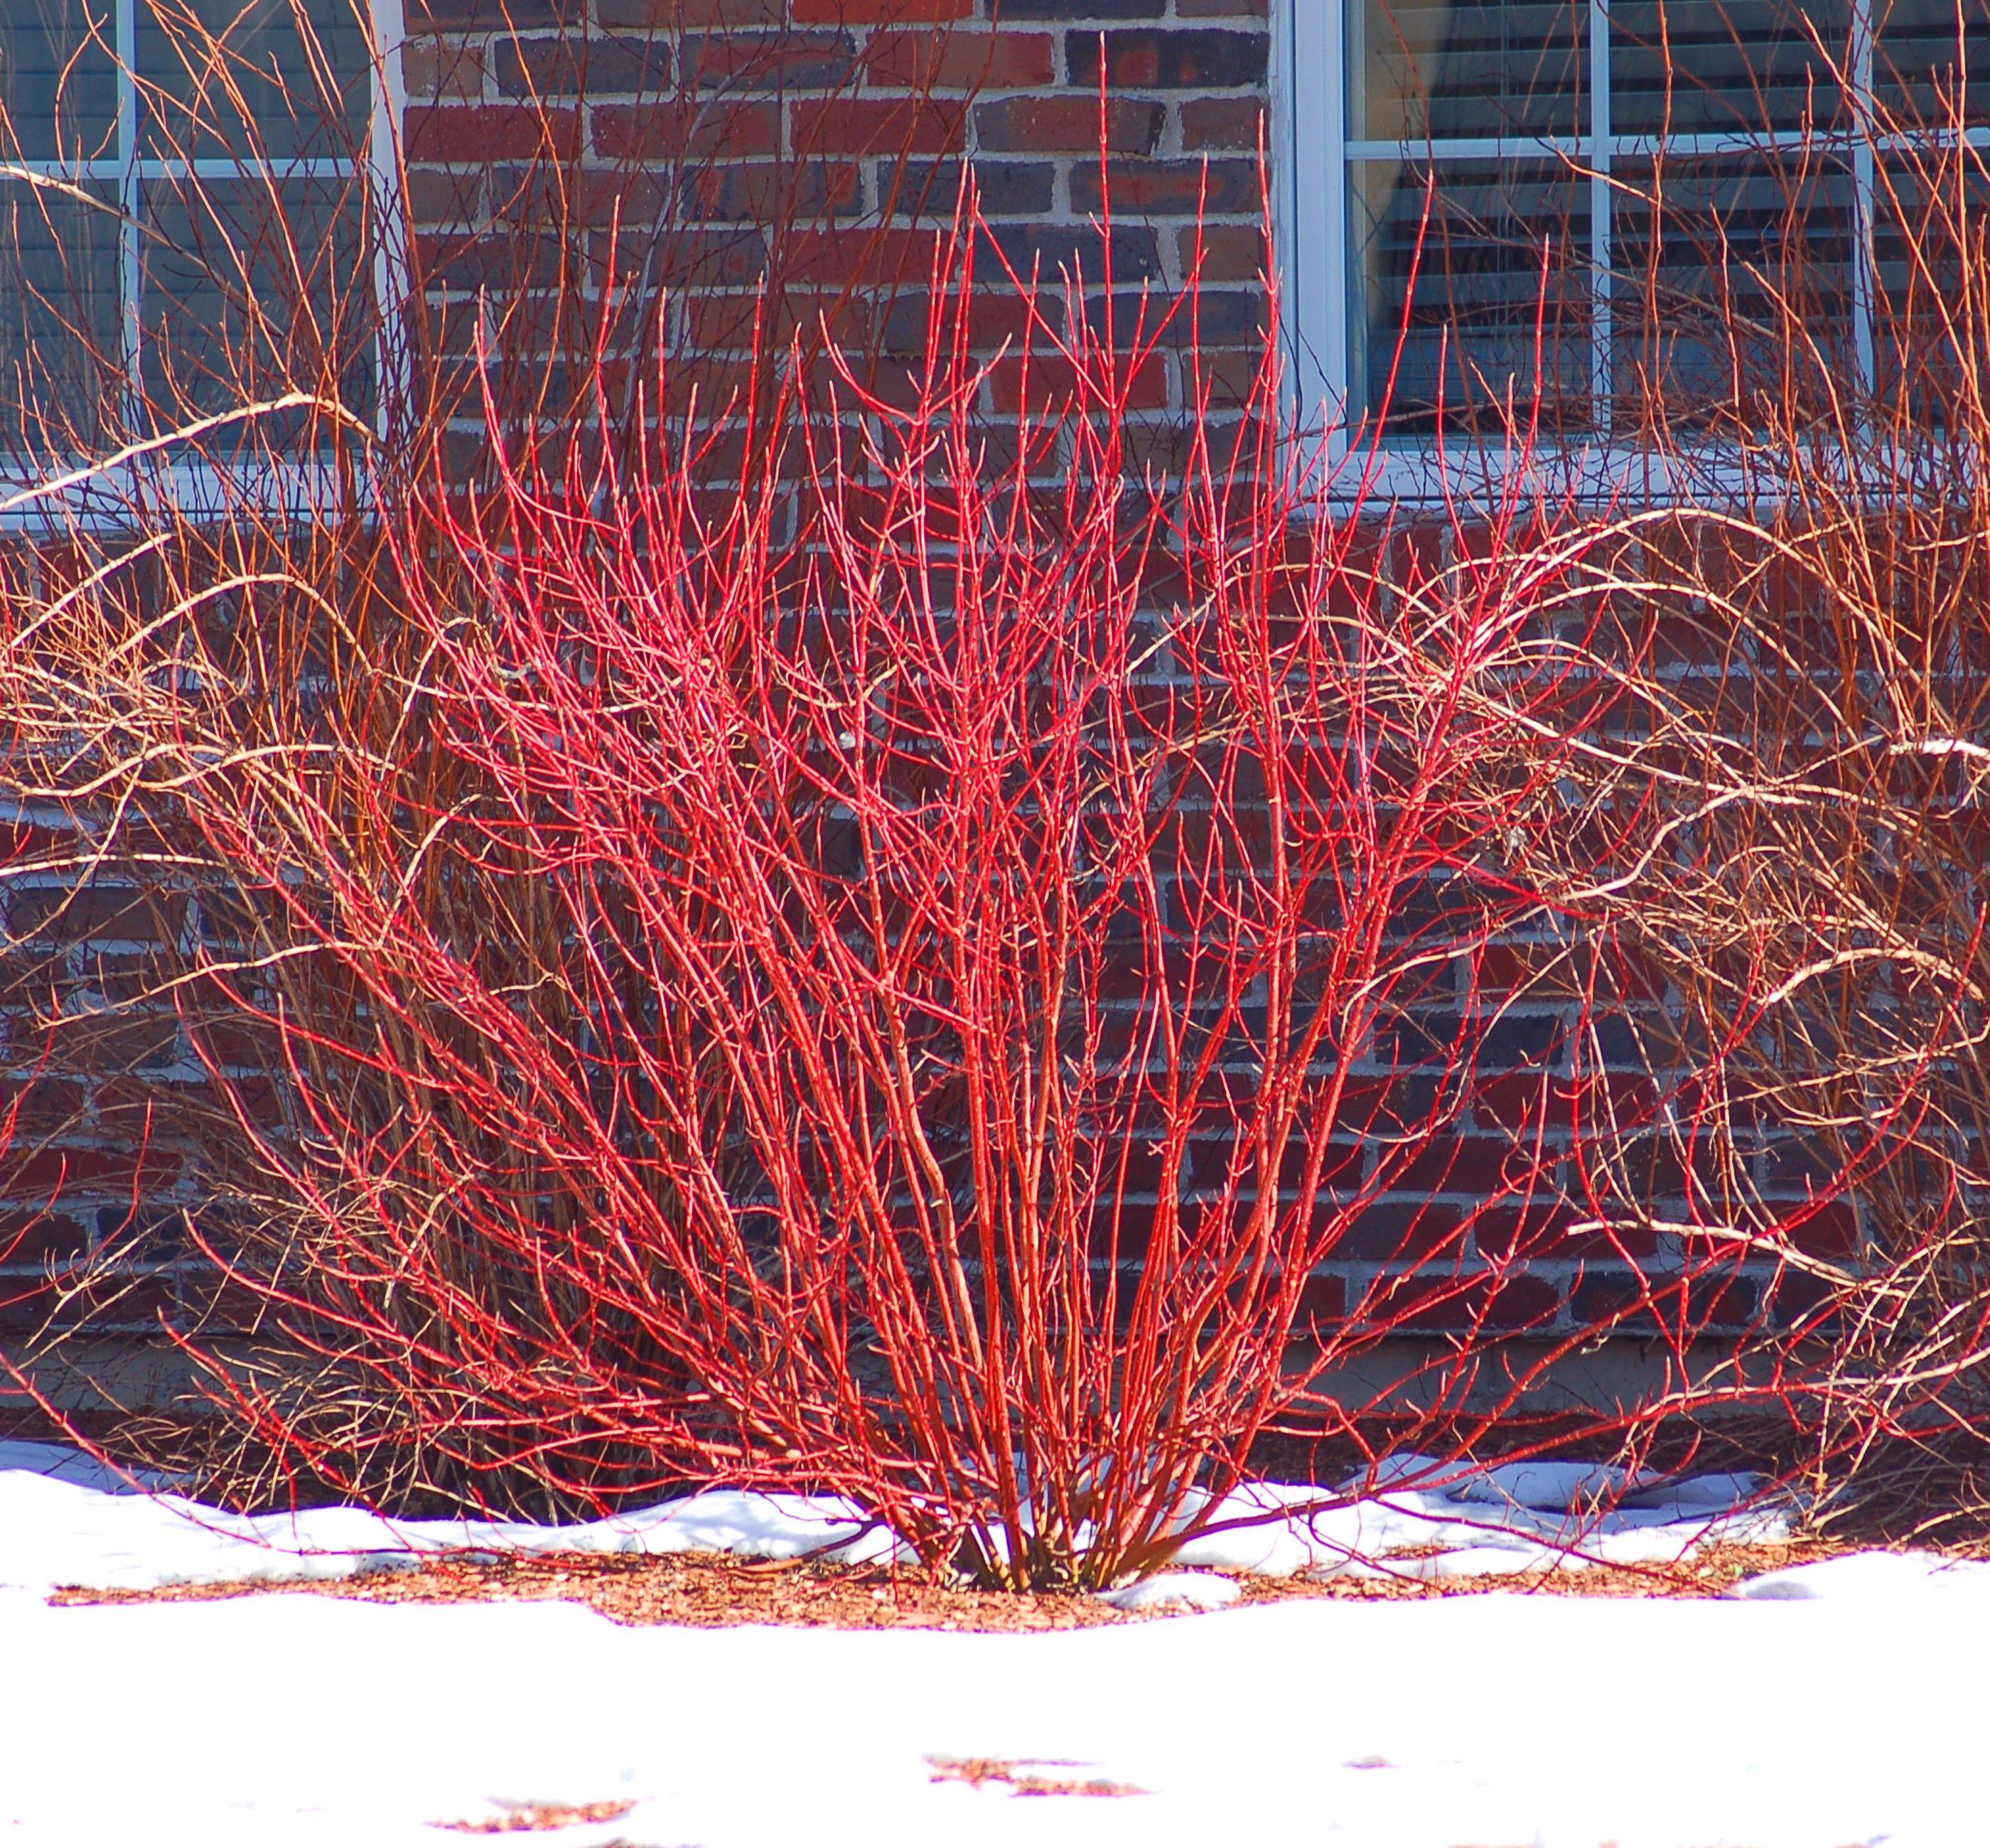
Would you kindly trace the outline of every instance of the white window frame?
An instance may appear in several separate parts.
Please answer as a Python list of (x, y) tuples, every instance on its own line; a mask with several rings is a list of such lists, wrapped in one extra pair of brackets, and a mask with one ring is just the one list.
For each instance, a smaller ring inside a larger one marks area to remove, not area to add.
[[(109, 456), (76, 457), (70, 469), (32, 477), (0, 467), (0, 532), (128, 527), (136, 510), (155, 508), (200, 518), (246, 502), (272, 514), (324, 507), (331, 484), (324, 462), (305, 454), (279, 464), (257, 464), (253, 477), (187, 457), (171, 434), (134, 440)], [(142, 187), (147, 181), (216, 182), (272, 172), (274, 165), (224, 156), (187, 160), (141, 156), (138, 145), (138, 99), (135, 71), (138, 0), (111, 0), (117, 95), (115, 151), (97, 159), (7, 161), (0, 175), (67, 186), (113, 185), (121, 223), (118, 279), (121, 358), (129, 401), (143, 401), (144, 334), (140, 310)], [(406, 36), (402, 0), (367, 0), (373, 29), (372, 92), (366, 148), (375, 312), (375, 421), (382, 433), (407, 392), (404, 343), (392, 336), (408, 301), (407, 227), (400, 183), (400, 142), (406, 100), (402, 54)], [(307, 157), (285, 159), (280, 169), (283, 178), (350, 178), (361, 163), (345, 158)], [(217, 428), (234, 419), (226, 415), (203, 423)]]
[[(1350, 172), (1361, 159), (1569, 158), (1590, 174), (1593, 390), (1607, 403), (1611, 369), (1610, 275), (1612, 161), (1665, 155), (1751, 154), (1818, 139), (1800, 131), (1617, 136), (1611, 133), (1608, 0), (1588, 0), (1591, 127), (1583, 136), (1357, 141), (1347, 132), (1350, 9), (1360, 0), (1275, 0), (1272, 90), (1273, 145), (1279, 153), (1273, 210), (1285, 294), (1282, 307), (1290, 409), (1300, 440), (1313, 447), (1341, 499), (1381, 504), (1497, 495), (1513, 486), (1523, 465), (1543, 487), (1588, 499), (1650, 503), (1669, 498), (1675, 484), (1668, 458), (1605, 433), (1585, 439), (1557, 434), (1526, 460), (1461, 434), (1374, 437), (1349, 422), (1353, 281), (1350, 239)], [(1853, 127), (1844, 136), (1852, 157), (1855, 225), (1852, 287), (1856, 365), (1866, 384), (1873, 378), (1875, 144), (1853, 98)], [(1695, 484), (1744, 490), (1736, 457), (1719, 448), (1686, 458)], [(1874, 46), (1871, 0), (1852, 0), (1852, 62), (1856, 80), (1870, 90)], [(1990, 127), (1965, 131), (1968, 144), (1990, 149)]]

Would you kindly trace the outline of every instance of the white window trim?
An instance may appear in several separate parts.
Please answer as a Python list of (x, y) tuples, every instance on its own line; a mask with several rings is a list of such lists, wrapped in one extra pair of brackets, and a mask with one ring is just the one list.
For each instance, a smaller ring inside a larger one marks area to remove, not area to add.
[[(205, 519), (246, 504), (267, 515), (308, 517), (338, 487), (324, 458), (306, 455), (223, 470), (205, 460), (172, 454), (172, 437), (131, 442), (103, 457), (77, 458), (70, 468), (32, 477), (0, 467), (0, 532), (96, 530), (130, 527), (136, 514), (153, 509)], [(367, 147), (375, 311), (375, 420), (382, 434), (409, 395), (406, 341), (396, 337), (409, 300), (408, 229), (400, 179), (402, 135), (406, 102), (403, 54), (406, 35), (402, 0), (368, 0), (373, 29), (373, 66)], [(92, 182), (116, 185), (121, 219), (119, 297), (126, 384), (135, 402), (142, 393), (142, 328), (139, 324), (140, 188), (147, 179), (226, 179), (260, 169), (228, 158), (178, 161), (139, 158), (136, 144), (136, 82), (127, 58), (117, 59), (117, 146), (110, 157), (82, 161), (32, 161), (6, 163), (6, 172), (75, 185)], [(302, 158), (284, 163), (284, 177), (345, 178), (356, 172), (355, 161)], [(116, 42), (135, 46), (137, 0), (113, 0)], [(202, 427), (221, 427), (235, 417), (201, 420)]]
[[(1672, 498), (1689, 479), (1697, 491), (1744, 499), (1763, 487), (1730, 447), (1711, 444), (1671, 457), (1618, 438), (1545, 437), (1531, 455), (1463, 437), (1372, 439), (1350, 425), (1351, 270), (1349, 239), (1350, 164), (1360, 158), (1419, 158), (1428, 151), (1424, 141), (1353, 141), (1347, 134), (1346, 56), (1349, 0), (1274, 0), (1270, 141), (1274, 153), (1273, 227), (1285, 295), (1281, 306), (1289, 409), (1296, 439), (1329, 478), (1336, 503), (1368, 506), (1498, 501), (1509, 494), (1542, 492), (1584, 502), (1652, 504)], [(1601, 399), (1609, 388), (1609, 169), (1612, 161), (1668, 152), (1683, 155), (1753, 153), (1806, 142), (1804, 132), (1614, 137), (1610, 131), (1607, 37), (1609, 0), (1589, 0), (1591, 131), (1581, 137), (1448, 139), (1441, 144), (1449, 158), (1573, 157), (1591, 174), (1591, 261), (1598, 279), (1593, 331), (1595, 391)], [(1862, 235), (1855, 236), (1852, 279), (1857, 363), (1864, 379), (1873, 376), (1873, 305), (1877, 289), (1870, 235), (1876, 181), (1874, 141), (1856, 124), (1850, 135), (1854, 201)], [(1874, 46), (1869, 5), (1854, 2), (1854, 69), (1869, 86)], [(1990, 127), (1965, 131), (1968, 145), (1990, 149)]]

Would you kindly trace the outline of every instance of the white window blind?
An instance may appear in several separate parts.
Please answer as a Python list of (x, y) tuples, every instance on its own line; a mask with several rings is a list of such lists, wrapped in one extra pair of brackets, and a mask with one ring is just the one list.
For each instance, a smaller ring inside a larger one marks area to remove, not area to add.
[(1800, 6), (1781, 0), (1297, 0), (1294, 93), (1303, 213), (1294, 243), (1313, 248), (1301, 289), (1302, 335), (1316, 353), (1313, 379), (1350, 430), (1409, 439), (1514, 412), (1571, 440), (1606, 443), (1659, 390), (1673, 403), (1730, 389), (1752, 337), (1771, 328), (1771, 290), (1797, 301), (1821, 363), (1869, 385), (1883, 367), (1886, 290), (1902, 268), (1909, 162), (1894, 172), (1873, 114), (1990, 141), (1990, 0), (1835, 0)]

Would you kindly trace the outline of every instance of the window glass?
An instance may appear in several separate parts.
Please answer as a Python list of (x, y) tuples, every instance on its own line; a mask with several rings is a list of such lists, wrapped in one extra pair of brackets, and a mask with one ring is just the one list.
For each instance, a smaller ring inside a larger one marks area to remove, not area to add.
[(1958, 7), (1954, 0), (1898, 0), (1878, 10), (1875, 22), (1874, 90), (1880, 111), (1918, 124), (1937, 124), (1950, 121), (1958, 112), (1971, 125), (1990, 122), (1990, 8), (1975, 0)]
[(1957, 162), (1910, 149), (1878, 163), (1874, 195), (1874, 355), (1878, 389), (1918, 417), (1978, 391), (1984, 362), (1971, 329), (1980, 324), (1974, 310), (1958, 311), (1973, 274), (1980, 276), (1985, 233), (1990, 230), (1990, 165), (1981, 154)]
[(112, 190), (100, 183), (76, 189), (84, 197), (7, 178), (0, 181), (0, 461), (25, 451), (37, 457), (93, 446), (101, 440), (122, 388), (117, 257), (119, 224)]
[(363, 147), (368, 108), (370, 67), (363, 22), (349, 0), (143, 0), (137, 15), (136, 68), (139, 75), (144, 150), (152, 155), (279, 160), (295, 157), (351, 158)]
[(365, 229), (373, 75), (368, 0), (0, 0), (0, 161), (23, 170), (0, 185), (0, 436), (11, 460), (103, 445), (136, 426), (147, 433), (291, 388), (334, 389), (362, 416), (372, 408), (373, 318)]
[(1357, 139), (1426, 139), (1575, 134), (1586, 130), (1585, 78), (1588, 5), (1566, 3), (1501, 4), (1493, 0), (1457, 4), (1404, 0), (1353, 0), (1347, 12), (1358, 28), (1360, 49), (1350, 73), (1352, 131)]
[(9, 161), (78, 161), (115, 154), (117, 90), (109, 0), (0, 0), (0, 158)]
[(275, 395), (293, 385), (337, 377), (348, 407), (363, 416), (371, 409), (371, 295), (365, 282), (363, 191), (357, 178), (155, 182), (144, 189), (141, 327), (144, 397), (157, 419), (167, 423)]
[(1473, 420), (1495, 406), (1563, 430), (1631, 426), (1651, 410), (1730, 412), (1773, 389), (1786, 406), (1877, 384), (1890, 337), (1877, 323), (1902, 290), (1907, 242), (1883, 220), (1906, 209), (1874, 186), (1914, 123), (1990, 124), (1990, 3), (1980, 0), (1609, 0), (1607, 38), (1590, 42), (1591, 8), (1492, 0), (1349, 0), (1346, 385), (1350, 416), (1406, 435)]
[(1656, 136), (1714, 133), (1754, 137), (1765, 132), (1835, 126), (1844, 112), (1844, 90), (1839, 80), (1849, 58), (1850, 8), (1844, 0), (1793, 5), (1783, 0), (1615, 0), (1610, 10), (1611, 127), (1615, 134)]
[(1592, 366), (1588, 254), (1588, 189), (1562, 162), (1465, 161), (1440, 162), (1362, 161), (1353, 171), (1354, 256), (1367, 309), (1358, 338), (1362, 385), (1368, 405), (1387, 407), (1390, 428), (1406, 431), (1472, 425), (1498, 413), (1510, 398), (1523, 415), (1535, 408), (1555, 427), (1581, 426), (1590, 420)]
[[(1852, 259), (1853, 177), (1846, 163), (1798, 153), (1781, 159), (1756, 155), (1620, 161), (1615, 172), (1612, 380), (1627, 423), (1662, 396), (1676, 422), (1718, 411), (1744, 411), (1752, 394), (1773, 391), (1780, 403), (1817, 409), (1832, 383), (1856, 377)], [(1795, 350), (1784, 336), (1793, 312), (1809, 336), (1808, 349)]]

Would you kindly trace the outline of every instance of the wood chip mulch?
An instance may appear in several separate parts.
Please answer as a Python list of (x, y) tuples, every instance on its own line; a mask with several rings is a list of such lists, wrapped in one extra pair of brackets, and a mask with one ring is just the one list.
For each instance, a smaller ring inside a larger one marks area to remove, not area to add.
[(1016, 1796), (1127, 1797), (1148, 1794), (1141, 1787), (1109, 1779), (1062, 1777), (1026, 1768), (1065, 1766), (1073, 1761), (1061, 1760), (1007, 1760), (983, 1757), (963, 1758), (929, 1755), (932, 1782), (963, 1782), (977, 1790), (991, 1784), (1003, 1786)]
[[(859, 1629), (914, 1629), (983, 1632), (1048, 1632), (1152, 1621), (1174, 1615), (1166, 1610), (1124, 1613), (1082, 1593), (1014, 1594), (926, 1583), (914, 1575), (808, 1563), (745, 1561), (724, 1556), (553, 1554), (531, 1557), (440, 1558), (410, 1570), (367, 1572), (345, 1580), (186, 1585), (139, 1591), (65, 1588), (50, 1599), (64, 1605), (210, 1601), (252, 1595), (316, 1595), (393, 1604), (565, 1600), (581, 1602), (619, 1624), (719, 1627), (753, 1624)], [(1854, 1550), (1849, 1543), (1802, 1539), (1774, 1546), (1713, 1547), (1683, 1566), (1634, 1568), (1594, 1566), (1580, 1572), (1543, 1572), (1502, 1578), (1392, 1577), (1309, 1580), (1235, 1574), (1245, 1605), (1317, 1598), (1362, 1601), (1418, 1599), (1498, 1592), (1559, 1595), (1688, 1598), (1719, 1595), (1742, 1578)]]
[(558, 1831), (582, 1824), (618, 1821), (636, 1807), (632, 1799), (581, 1803), (535, 1803), (510, 1805), (501, 1816), (478, 1819), (433, 1823), (430, 1827), (460, 1833), (486, 1835)]

